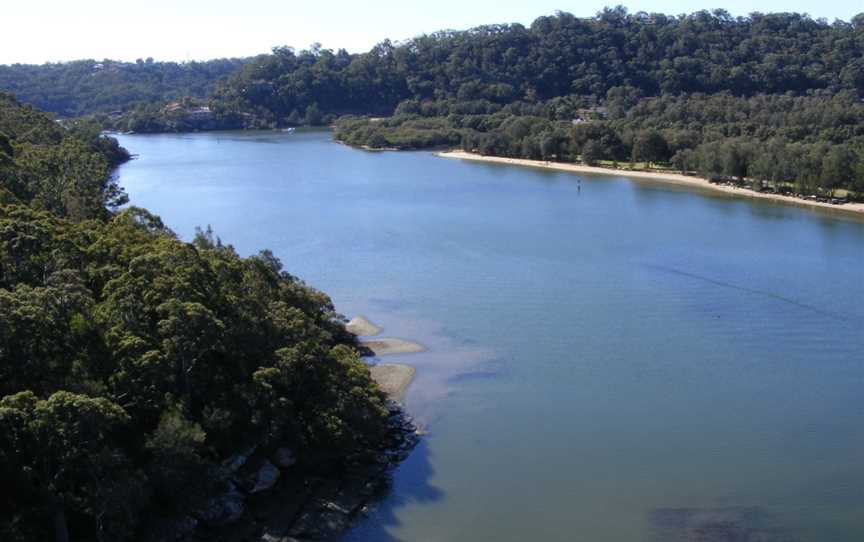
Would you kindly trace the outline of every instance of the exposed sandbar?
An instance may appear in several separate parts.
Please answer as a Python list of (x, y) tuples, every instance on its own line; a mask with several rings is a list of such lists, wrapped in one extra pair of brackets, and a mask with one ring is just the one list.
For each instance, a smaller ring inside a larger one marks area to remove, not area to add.
[(377, 356), (381, 356), (390, 354), (413, 353), (422, 352), (426, 350), (424, 346), (418, 343), (401, 339), (393, 338), (383, 338), (371, 340), (362, 341), (361, 345), (369, 349)]
[(357, 336), (363, 337), (370, 336), (375, 336), (381, 332), (381, 328), (370, 321), (360, 314), (351, 319), (346, 325), (346, 329), (351, 333)]
[(805, 207), (813, 207), (864, 218), (864, 203), (849, 203), (838, 205), (816, 201), (812, 201), (784, 195), (758, 192), (745, 188), (740, 188), (724, 185), (712, 184), (708, 180), (696, 177), (669, 172), (655, 172), (633, 171), (575, 164), (479, 155), (462, 151), (436, 152), (437, 156), (459, 159), (524, 166), (577, 173), (583, 173), (609, 175), (639, 179), (646, 179), (669, 184), (685, 185), (738, 197), (761, 199)]
[(370, 367), (370, 372), (373, 379), (384, 392), (395, 402), (401, 402), (407, 389), (411, 383), (415, 375), (416, 371), (413, 367), (401, 364), (378, 364)]

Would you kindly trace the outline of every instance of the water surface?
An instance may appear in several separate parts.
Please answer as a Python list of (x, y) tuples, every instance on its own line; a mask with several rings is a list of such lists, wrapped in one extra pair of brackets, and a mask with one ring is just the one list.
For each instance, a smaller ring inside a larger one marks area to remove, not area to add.
[(331, 295), (341, 313), (365, 315), (385, 328), (384, 335), (420, 340), (430, 351), (387, 359), (415, 364), (419, 374), (407, 397), (408, 406), (431, 433), (395, 474), (392, 493), (346, 537), (351, 541), (583, 540), (588, 541), (864, 541), (864, 224), (796, 207), (702, 194), (658, 184), (443, 159), (428, 153), (368, 153), (333, 143), (328, 132), (263, 133), (121, 136), (121, 143), (140, 157), (122, 168), (119, 177), (134, 203), (158, 213), (183, 239), (191, 239), (196, 226), (208, 226), (245, 256), (270, 247), (289, 271)]

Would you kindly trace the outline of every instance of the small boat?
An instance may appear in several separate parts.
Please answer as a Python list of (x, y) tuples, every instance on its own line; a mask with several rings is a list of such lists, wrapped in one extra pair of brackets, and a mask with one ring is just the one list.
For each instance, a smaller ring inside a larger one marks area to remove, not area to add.
[(285, 128), (280, 131), (288, 133), (292, 133), (296, 130), (295, 129), (294, 127), (288, 127), (290, 128)]

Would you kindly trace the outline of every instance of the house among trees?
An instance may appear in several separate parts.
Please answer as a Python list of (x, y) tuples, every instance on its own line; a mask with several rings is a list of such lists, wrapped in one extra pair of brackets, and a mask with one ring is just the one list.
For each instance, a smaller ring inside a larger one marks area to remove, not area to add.
[(186, 110), (186, 114), (187, 120), (194, 122), (207, 122), (213, 119), (213, 115), (211, 109), (207, 106), (202, 106), (191, 108)]
[(604, 107), (599, 106), (595, 107), (577, 109), (575, 118), (572, 120), (572, 124), (576, 125), (597, 120), (605, 120), (608, 116), (608, 110)]
[(186, 121), (192, 123), (204, 123), (213, 120), (213, 114), (209, 106), (199, 106), (185, 105), (180, 102), (171, 102), (163, 108), (163, 113), (167, 115), (173, 115), (182, 117)]

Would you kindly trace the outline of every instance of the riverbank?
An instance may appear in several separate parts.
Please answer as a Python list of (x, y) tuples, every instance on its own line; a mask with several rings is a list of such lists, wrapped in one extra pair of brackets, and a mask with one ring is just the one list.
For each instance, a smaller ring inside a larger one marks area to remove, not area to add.
[(402, 364), (379, 364), (371, 367), (370, 371), (372, 379), (376, 382), (380, 389), (393, 401), (401, 404), (407, 389), (413, 380), (417, 370), (414, 367)]
[[(413, 380), (417, 369), (406, 364), (390, 364), (378, 364), (370, 366), (370, 373), (372, 378), (383, 392), (388, 396), (390, 400), (398, 404), (402, 403), (405, 393)], [(364, 356), (381, 356), (404, 353), (415, 353), (425, 351), (425, 347), (419, 343), (395, 338), (383, 338), (379, 339), (365, 339), (360, 341), (361, 350)], [(351, 319), (345, 326), (348, 331), (358, 337), (371, 337), (380, 334), (382, 328), (368, 320), (361, 314)]]
[(395, 338), (380, 338), (382, 339), (365, 340), (361, 342), (361, 345), (369, 350), (376, 356), (380, 356), (396, 354), (417, 353), (423, 352), (426, 350), (424, 346), (416, 342)]
[(802, 207), (823, 209), (859, 218), (864, 220), (864, 203), (848, 203), (840, 205), (802, 199), (786, 195), (757, 192), (749, 189), (711, 183), (706, 179), (669, 172), (655, 172), (633, 171), (576, 164), (480, 155), (461, 151), (447, 151), (434, 153), (438, 156), (446, 158), (531, 167), (574, 173), (609, 175), (691, 187), (731, 196), (765, 200)]
[(360, 337), (365, 337), (378, 335), (382, 330), (381, 328), (371, 322), (362, 315), (358, 315), (351, 319), (345, 326), (348, 331), (354, 335)]
[[(308, 473), (297, 467), (298, 461), (292, 449), (282, 448), (269, 456), (256, 454), (254, 448), (231, 463), (235, 471), (227, 493), (213, 500), (209, 522), (185, 517), (170, 524), (166, 530), (173, 535), (162, 537), (163, 541), (193, 542), (218, 531), (220, 538), (228, 542), (256, 541), (265, 542), (287, 542), (309, 540), (338, 540), (371, 505), (387, 495), (391, 471), (409, 455), (419, 441), (421, 433), (401, 404), (416, 373), (416, 368), (405, 364), (379, 363), (369, 367), (371, 378), (387, 396), (388, 422), (383, 439), (339, 468), (316, 473), (313, 467)], [(378, 356), (395, 353), (423, 351), (422, 345), (400, 339), (367, 340), (359, 342), (362, 354)], [(359, 314), (345, 324), (345, 329), (359, 338), (378, 335), (383, 329)]]

